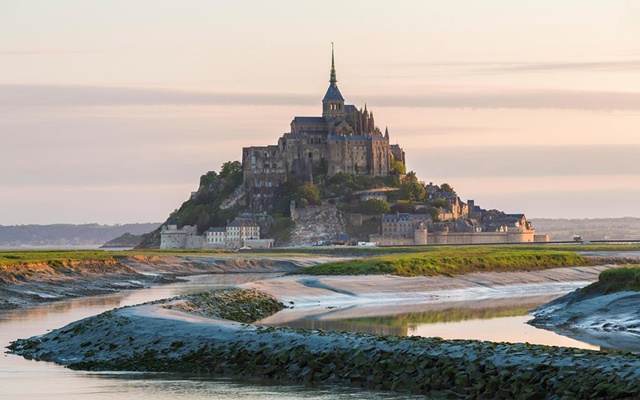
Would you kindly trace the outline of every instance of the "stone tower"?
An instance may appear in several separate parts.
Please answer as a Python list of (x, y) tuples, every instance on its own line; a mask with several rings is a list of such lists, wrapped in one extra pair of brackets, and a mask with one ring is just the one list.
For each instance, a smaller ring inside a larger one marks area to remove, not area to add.
[(322, 116), (326, 118), (344, 117), (346, 114), (345, 105), (345, 101), (338, 88), (337, 81), (334, 58), (333, 42), (332, 45), (332, 57), (330, 79), (330, 84), (322, 101), (323, 105), (323, 111)]

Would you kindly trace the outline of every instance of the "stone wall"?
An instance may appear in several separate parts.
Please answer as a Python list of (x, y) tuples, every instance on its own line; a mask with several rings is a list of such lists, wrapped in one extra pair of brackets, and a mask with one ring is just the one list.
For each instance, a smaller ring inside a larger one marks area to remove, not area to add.
[(362, 226), (363, 219), (363, 215), (360, 213), (347, 213), (346, 212), (345, 217), (349, 224), (353, 226)]
[(535, 235), (534, 236), (534, 242), (539, 243), (545, 243), (550, 241), (550, 239), (549, 235), (545, 234), (537, 234)]
[(415, 232), (414, 238), (407, 238), (391, 236), (374, 235), (370, 235), (370, 241), (378, 244), (384, 246), (423, 245), (458, 245), (489, 244), (528, 243), (534, 242), (534, 230), (524, 231), (498, 232), (430, 232), (426, 233), (426, 243), (424, 240), (422, 233)]
[(534, 230), (529, 231), (489, 232), (430, 232), (428, 235), (428, 244), (443, 244), (447, 245), (464, 244), (500, 244), (533, 242)]

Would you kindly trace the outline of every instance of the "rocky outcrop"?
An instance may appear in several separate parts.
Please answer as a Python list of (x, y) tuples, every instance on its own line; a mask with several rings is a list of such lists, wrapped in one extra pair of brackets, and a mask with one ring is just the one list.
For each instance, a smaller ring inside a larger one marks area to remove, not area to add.
[(640, 292), (628, 291), (607, 294), (595, 293), (586, 293), (582, 290), (578, 290), (535, 309), (531, 313), (535, 318), (527, 322), (534, 326), (552, 331), (580, 340), (585, 340), (600, 345), (602, 349), (612, 348), (623, 349), (630, 351), (640, 352)]
[(346, 231), (346, 224), (341, 212), (334, 206), (305, 206), (307, 207), (292, 208), (291, 213), (295, 226), (291, 234), (288, 245), (293, 246), (309, 245), (319, 241), (334, 241), (338, 240), (339, 234)]

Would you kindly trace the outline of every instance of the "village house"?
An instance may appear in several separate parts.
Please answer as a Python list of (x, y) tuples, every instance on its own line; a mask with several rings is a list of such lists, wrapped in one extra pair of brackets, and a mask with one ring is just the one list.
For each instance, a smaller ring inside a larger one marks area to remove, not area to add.
[(196, 227), (187, 225), (178, 230), (176, 225), (169, 225), (162, 228), (161, 233), (161, 248), (213, 248), (236, 249), (245, 247), (256, 248), (270, 248), (274, 246), (274, 239), (260, 239), (260, 227), (251, 214), (242, 214), (224, 227), (212, 227), (205, 231), (203, 235), (197, 235)]

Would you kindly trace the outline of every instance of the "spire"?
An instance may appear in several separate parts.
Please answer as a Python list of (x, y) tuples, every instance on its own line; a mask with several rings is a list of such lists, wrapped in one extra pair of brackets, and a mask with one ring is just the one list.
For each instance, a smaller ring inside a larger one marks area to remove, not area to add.
[(384, 136), (388, 141), (389, 137), (388, 127), (385, 127), (385, 134)]
[(331, 66), (330, 83), (335, 85), (337, 82), (336, 72), (335, 68), (334, 53), (334, 46), (333, 42), (331, 42), (332, 46), (332, 55)]
[(327, 112), (331, 111), (331, 114), (344, 114), (344, 100), (337, 85), (337, 81), (335, 67), (335, 59), (334, 55), (333, 42), (332, 43), (332, 54), (331, 67), (330, 84), (324, 97), (323, 102), (327, 107), (323, 106), (323, 117)]

